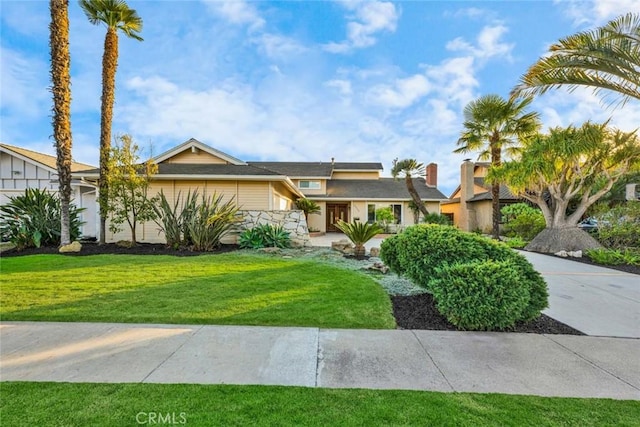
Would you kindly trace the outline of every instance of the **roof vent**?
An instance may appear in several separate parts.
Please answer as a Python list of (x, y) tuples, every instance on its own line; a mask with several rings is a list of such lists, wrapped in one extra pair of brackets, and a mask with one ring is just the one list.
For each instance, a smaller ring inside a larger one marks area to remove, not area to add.
[(191, 146), (191, 152), (195, 154), (197, 154), (199, 151), (199, 149), (195, 146)]

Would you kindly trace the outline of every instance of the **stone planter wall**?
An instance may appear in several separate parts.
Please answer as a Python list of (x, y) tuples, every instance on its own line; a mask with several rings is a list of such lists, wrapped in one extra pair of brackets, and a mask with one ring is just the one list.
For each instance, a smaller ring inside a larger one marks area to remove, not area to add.
[(290, 233), (292, 247), (312, 246), (305, 217), (303, 211), (293, 210), (285, 210), (263, 211), (253, 210), (246, 211), (239, 211), (238, 215), (241, 219), (237, 228), (239, 233), (248, 228), (252, 228), (257, 225), (268, 224), (274, 226), (280, 225)]

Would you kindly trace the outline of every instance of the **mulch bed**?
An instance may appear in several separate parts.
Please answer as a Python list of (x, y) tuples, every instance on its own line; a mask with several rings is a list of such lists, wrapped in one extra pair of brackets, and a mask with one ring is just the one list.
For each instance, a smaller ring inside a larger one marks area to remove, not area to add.
[[(222, 245), (211, 252), (193, 251), (186, 249), (174, 249), (161, 244), (138, 243), (135, 247), (126, 247), (111, 243), (100, 245), (95, 242), (82, 242), (82, 248), (80, 253), (66, 253), (62, 255), (71, 256), (81, 256), (105, 254), (147, 255), (195, 256), (199, 255), (208, 254), (224, 253), (234, 251), (238, 249), (238, 245)], [(1, 257), (8, 257), (41, 254), (59, 254), (57, 247), (43, 247), (39, 248), (29, 248), (19, 251), (13, 249), (2, 252)]]
[[(421, 294), (412, 296), (392, 296), (393, 312), (397, 324), (400, 329), (414, 329), (458, 331), (459, 329), (454, 326), (442, 315), (437, 311), (433, 297), (429, 294)], [(518, 323), (513, 327), (500, 332), (534, 333), (539, 334), (556, 334), (585, 335), (583, 333), (549, 317), (543, 314), (538, 319), (525, 323)]]

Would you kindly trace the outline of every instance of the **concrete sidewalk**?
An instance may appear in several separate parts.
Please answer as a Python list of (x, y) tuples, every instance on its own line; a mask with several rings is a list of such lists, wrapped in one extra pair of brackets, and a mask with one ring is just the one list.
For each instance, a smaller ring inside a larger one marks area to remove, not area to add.
[(0, 325), (0, 381), (114, 382), (293, 385), (312, 387), (432, 390), (450, 392), (488, 392), (550, 396), (599, 397), (640, 400), (640, 340), (614, 338), (502, 333), (390, 330), (343, 330), (264, 327), (25, 322), (5, 322)]

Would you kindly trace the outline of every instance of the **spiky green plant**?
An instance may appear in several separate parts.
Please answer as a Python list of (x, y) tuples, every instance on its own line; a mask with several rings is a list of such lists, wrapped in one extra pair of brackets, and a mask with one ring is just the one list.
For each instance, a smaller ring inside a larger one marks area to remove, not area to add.
[[(60, 214), (61, 216), (60, 200), (58, 196), (45, 190), (34, 188), (26, 189), (23, 195), (11, 197), (9, 202), (0, 207), (0, 234), (3, 240), (8, 240), (15, 244), (18, 249), (23, 249), (28, 247), (55, 246), (60, 242), (61, 227)], [(70, 202), (69, 209), (69, 222), (70, 240), (76, 240), (80, 235), (80, 228), (83, 223), (80, 219), (80, 213), (85, 209), (78, 209)]]
[(192, 249), (198, 251), (211, 251), (220, 245), (220, 241), (225, 234), (232, 228), (236, 221), (236, 214), (238, 209), (233, 198), (225, 202), (222, 195), (214, 194), (208, 197), (203, 195), (200, 204), (189, 211), (184, 223), (189, 236), (192, 242)]
[(377, 224), (372, 224), (355, 221), (349, 223), (340, 220), (334, 225), (344, 233), (355, 246), (354, 251), (354, 256), (358, 259), (363, 259), (365, 255), (365, 243), (384, 231), (384, 229)]

